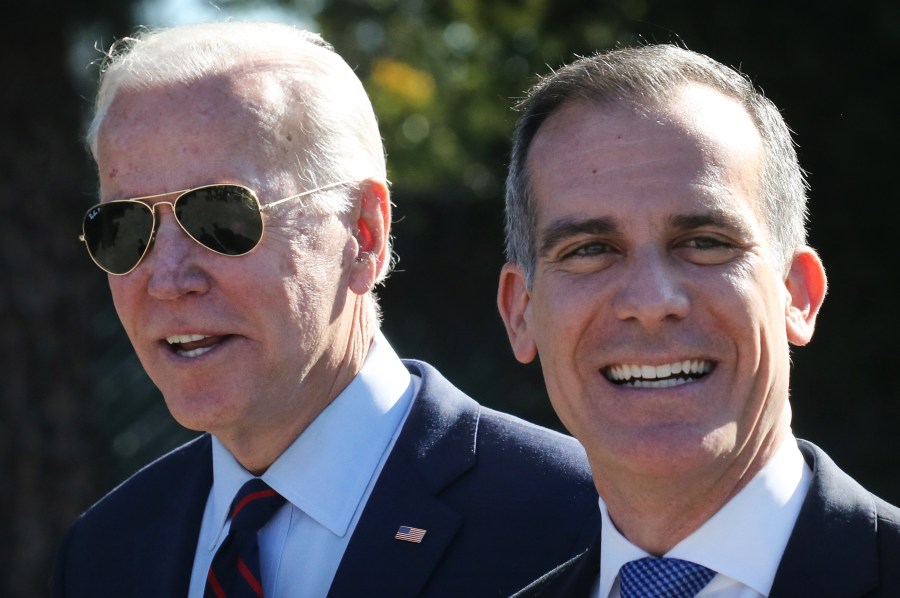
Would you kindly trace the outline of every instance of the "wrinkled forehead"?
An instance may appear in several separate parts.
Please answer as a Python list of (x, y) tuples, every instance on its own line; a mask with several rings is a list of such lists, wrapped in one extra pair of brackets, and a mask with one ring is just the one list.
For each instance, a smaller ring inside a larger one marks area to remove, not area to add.
[[(174, 83), (153, 87), (120, 89), (114, 99), (98, 132), (98, 164), (102, 165), (109, 156), (109, 151), (120, 151), (124, 148), (139, 148), (159, 141), (158, 131), (166, 128), (173, 136), (171, 142), (173, 146), (191, 146), (191, 140), (201, 143), (213, 138), (236, 152), (264, 151), (275, 142), (284, 117), (280, 106), (284, 104), (280, 87), (266, 78), (248, 77), (237, 79), (231, 76), (217, 76), (186, 84)], [(178, 160), (180, 154), (174, 153), (171, 159)]]
[(238, 77), (232, 74), (224, 74), (185, 83), (177, 82), (147, 86), (124, 87), (119, 89), (108, 110), (99, 132), (101, 140), (130, 133), (137, 135), (144, 131), (154, 129), (161, 119), (178, 119), (191, 126), (190, 132), (215, 128), (257, 128), (264, 123), (272, 120), (270, 114), (281, 101), (283, 93), (276, 84), (259, 75), (249, 74)]
[(259, 86), (240, 86), (230, 79), (214, 78), (187, 85), (168, 85), (142, 89), (122, 89), (114, 100), (99, 131), (96, 157), (102, 198), (125, 197), (152, 194), (218, 182), (240, 182), (262, 191), (263, 183), (274, 176), (279, 153), (275, 139), (275, 131), (264, 122), (267, 111)]
[(649, 105), (636, 106), (622, 102), (598, 104), (583, 100), (567, 102), (549, 116), (536, 133), (529, 152), (527, 167), (539, 214), (543, 203), (552, 201), (558, 190), (584, 184), (602, 194), (604, 184), (609, 181), (626, 182), (633, 188), (669, 180), (682, 180), (712, 186), (725, 186), (752, 200), (754, 212), (758, 212), (759, 177), (762, 155), (761, 138), (749, 115), (738, 102), (708, 87), (689, 84), (664, 101)]

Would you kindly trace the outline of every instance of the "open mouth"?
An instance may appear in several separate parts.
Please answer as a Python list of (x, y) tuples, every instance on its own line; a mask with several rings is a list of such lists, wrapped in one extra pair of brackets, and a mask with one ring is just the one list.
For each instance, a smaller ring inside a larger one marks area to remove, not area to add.
[(606, 367), (601, 370), (605, 378), (614, 384), (636, 388), (666, 388), (678, 386), (703, 378), (713, 370), (714, 362), (706, 360), (686, 360), (666, 364), (656, 365), (619, 364)]
[(165, 340), (171, 350), (182, 357), (191, 358), (198, 357), (208, 352), (226, 340), (229, 336), (211, 336), (200, 334), (182, 334), (169, 336)]

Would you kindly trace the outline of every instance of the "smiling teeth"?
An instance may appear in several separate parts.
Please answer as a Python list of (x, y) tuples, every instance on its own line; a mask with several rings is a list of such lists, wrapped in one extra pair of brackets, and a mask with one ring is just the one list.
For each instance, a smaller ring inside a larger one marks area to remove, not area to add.
[(187, 334), (185, 335), (173, 335), (166, 338), (167, 343), (171, 345), (178, 344), (184, 344), (199, 341), (209, 337), (207, 335), (195, 334)]
[(665, 388), (679, 385), (703, 376), (711, 371), (713, 363), (706, 360), (685, 360), (657, 366), (651, 365), (621, 364), (604, 369), (605, 376), (612, 381), (638, 388)]
[(210, 338), (208, 335), (196, 334), (184, 334), (182, 335), (172, 335), (166, 338), (166, 342), (175, 350), (177, 354), (183, 357), (193, 358), (202, 355), (211, 350), (214, 346), (201, 347), (190, 349), (184, 349), (182, 345), (199, 341)]
[(203, 348), (199, 348), (191, 350), (185, 351), (178, 351), (179, 355), (186, 357), (196, 357), (210, 351), (213, 347), (207, 347)]

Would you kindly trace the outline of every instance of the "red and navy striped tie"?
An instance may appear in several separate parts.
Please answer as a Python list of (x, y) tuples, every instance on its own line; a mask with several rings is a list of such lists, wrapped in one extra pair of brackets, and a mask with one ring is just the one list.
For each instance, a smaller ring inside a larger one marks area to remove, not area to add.
[(284, 503), (286, 500), (259, 478), (254, 478), (243, 485), (233, 501), (230, 512), (231, 524), (228, 535), (216, 553), (209, 570), (204, 594), (204, 598), (263, 598), (259, 561), (258, 531)]

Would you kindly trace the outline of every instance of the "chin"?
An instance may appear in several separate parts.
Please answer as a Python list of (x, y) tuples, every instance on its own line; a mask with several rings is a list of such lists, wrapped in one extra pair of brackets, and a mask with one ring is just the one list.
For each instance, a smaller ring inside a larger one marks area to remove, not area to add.
[(589, 452), (609, 454), (609, 458), (603, 460), (622, 470), (626, 470), (637, 475), (651, 475), (662, 478), (673, 477), (683, 477), (686, 473), (694, 471), (703, 471), (716, 464), (722, 455), (708, 441), (708, 433), (701, 432), (692, 427), (687, 428), (667, 426), (662, 429), (644, 430), (631, 434), (621, 436), (610, 445), (608, 441), (616, 436), (611, 432), (596, 437), (602, 440), (593, 446), (587, 444)]
[(240, 420), (240, 411), (234, 401), (228, 397), (212, 396), (206, 393), (164, 393), (165, 402), (172, 416), (178, 424), (190, 430), (201, 432), (210, 432), (227, 427), (228, 423)]

